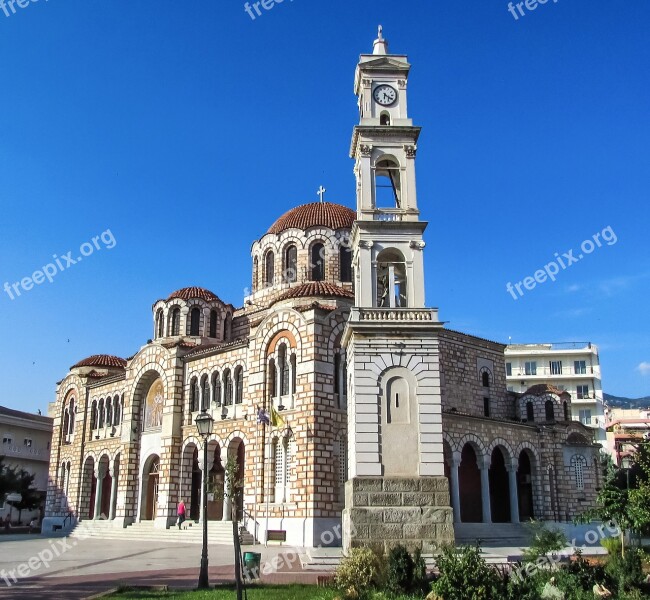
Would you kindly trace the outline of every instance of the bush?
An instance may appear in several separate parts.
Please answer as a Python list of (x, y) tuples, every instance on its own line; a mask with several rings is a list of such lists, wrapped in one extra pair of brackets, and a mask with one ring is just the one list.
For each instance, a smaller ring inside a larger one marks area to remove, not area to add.
[(370, 548), (353, 548), (347, 557), (344, 557), (336, 571), (335, 578), (335, 584), (349, 599), (360, 599), (367, 598), (380, 582), (382, 565), (378, 556)]
[(420, 549), (416, 549), (413, 559), (414, 563), (412, 594), (425, 595), (430, 589), (429, 580), (427, 574), (426, 564)]
[(610, 557), (605, 570), (614, 582), (620, 594), (633, 588), (641, 585), (644, 577), (642, 567), (642, 556), (640, 550), (633, 548), (625, 550), (625, 555), (623, 558), (619, 553)]
[(480, 547), (462, 547), (446, 546), (436, 558), (439, 576), (432, 586), (433, 591), (445, 600), (490, 600), (501, 597), (501, 579), (495, 570), (489, 567), (481, 555)]
[(583, 558), (581, 551), (576, 551), (574, 560), (560, 569), (573, 577), (580, 588), (587, 591), (592, 591), (594, 584), (598, 584), (605, 585), (608, 589), (612, 583), (608, 579), (603, 565), (592, 565)]
[(414, 572), (414, 561), (408, 551), (404, 546), (398, 545), (390, 550), (388, 557), (387, 571), (386, 576), (386, 587), (388, 592), (396, 595), (409, 593), (412, 587)]
[(605, 538), (601, 539), (600, 543), (602, 547), (606, 549), (609, 555), (621, 554), (621, 542), (619, 538), (609, 537), (611, 538)]
[(568, 545), (568, 540), (562, 531), (558, 529), (550, 529), (543, 523), (536, 521), (531, 521), (528, 527), (532, 530), (533, 538), (529, 547), (525, 549), (523, 557), (524, 561), (528, 562), (537, 560), (540, 556), (544, 556), (550, 553), (559, 551)]

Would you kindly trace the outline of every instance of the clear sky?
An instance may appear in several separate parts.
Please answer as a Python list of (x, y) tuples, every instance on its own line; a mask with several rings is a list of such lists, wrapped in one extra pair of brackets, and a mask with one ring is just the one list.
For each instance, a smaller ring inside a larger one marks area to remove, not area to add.
[[(352, 129), (358, 118), (352, 79), (359, 54), (370, 52), (380, 22), (394, 53), (407, 53), (413, 66), (409, 87), (411, 116), (423, 129), (417, 160), (420, 209), (429, 223), (425, 253), (427, 300), (453, 328), (502, 342), (591, 341), (600, 346), (605, 392), (636, 397), (650, 394), (650, 269), (648, 243), (650, 171), (649, 3), (645, 0), (552, 0), (515, 19), (503, 0), (425, 1), (286, 0), (252, 20), (239, 0), (138, 0), (25, 0), (0, 16), (0, 286), (17, 282), (58, 258), (65, 270), (13, 299), (0, 290), (0, 404), (25, 410), (46, 409), (70, 364), (96, 352), (132, 356), (152, 335), (151, 304), (182, 286), (201, 285), (240, 307), (251, 273), (250, 246), (288, 208), (316, 200), (320, 184), (329, 189), (325, 199), (355, 207), (355, 184), (348, 152)], [(516, 284), (570, 250), (577, 258), (582, 242), (600, 232), (601, 246), (548, 281), (509, 294), (506, 283)], [(83, 262), (66, 266), (65, 253), (77, 258), (85, 241)]]

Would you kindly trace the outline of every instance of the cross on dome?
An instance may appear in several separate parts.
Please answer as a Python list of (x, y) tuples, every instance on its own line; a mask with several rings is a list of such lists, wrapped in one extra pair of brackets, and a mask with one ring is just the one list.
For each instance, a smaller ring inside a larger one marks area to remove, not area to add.
[(317, 193), (320, 197), (320, 202), (323, 203), (324, 199), (324, 194), (325, 194), (327, 190), (321, 185)]

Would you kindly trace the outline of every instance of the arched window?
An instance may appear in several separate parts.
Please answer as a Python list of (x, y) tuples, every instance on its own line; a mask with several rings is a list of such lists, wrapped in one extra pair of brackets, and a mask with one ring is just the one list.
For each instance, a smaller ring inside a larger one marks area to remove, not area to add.
[(63, 439), (65, 443), (69, 443), (69, 421), (70, 417), (68, 408), (64, 408), (62, 416), (62, 431)]
[(297, 247), (292, 244), (287, 247), (285, 251), (284, 272), (284, 283), (292, 283), (296, 282), (298, 273), (297, 268)]
[(171, 319), (171, 335), (176, 336), (180, 335), (180, 308), (175, 306), (172, 310)]
[(191, 380), (190, 387), (190, 412), (197, 412), (199, 409), (199, 402), (200, 392), (199, 383), (196, 377)]
[(227, 369), (224, 373), (224, 405), (228, 406), (232, 405), (233, 401), (233, 385), (231, 373), (230, 369)]
[(213, 395), (212, 399), (213, 403), (217, 406), (221, 406), (221, 384), (219, 372), (215, 372), (212, 376), (212, 389)]
[(296, 393), (296, 355), (292, 353), (290, 358), (291, 370), (291, 393), (294, 394)]
[(200, 320), (201, 312), (198, 307), (194, 307), (191, 311), (190, 316), (190, 330), (189, 334), (192, 336), (200, 336)]
[(229, 312), (224, 319), (223, 328), (223, 341), (229, 341), (231, 336), (232, 324), (232, 317)]
[(340, 394), (341, 388), (340, 381), (340, 377), (341, 357), (339, 352), (337, 351), (334, 356), (334, 394)]
[(213, 338), (217, 337), (218, 314), (216, 310), (212, 310), (210, 313), (209, 332), (209, 337)]
[(574, 455), (571, 460), (572, 466), (574, 470), (574, 474), (576, 482), (576, 488), (579, 490), (584, 490), (584, 469), (587, 465), (587, 461), (585, 457), (581, 455)]
[(530, 422), (534, 422), (534, 407), (532, 402), (528, 401), (526, 404), (526, 420)]
[(207, 375), (204, 375), (202, 379), (202, 399), (201, 410), (208, 410), (210, 402), (210, 383)]
[(160, 338), (164, 337), (164, 314), (162, 309), (157, 310), (156, 323), (156, 338)]
[(114, 420), (113, 425), (118, 426), (121, 422), (122, 415), (120, 399), (118, 395), (116, 395), (113, 402), (114, 406), (114, 411), (113, 409), (114, 416)]
[(482, 383), (483, 387), (490, 387), (490, 376), (488, 372), (483, 370), (482, 375)]
[(377, 307), (390, 308), (403, 308), (408, 306), (407, 296), (406, 264), (403, 256), (398, 250), (392, 249), (388, 249), (381, 252), (377, 258), (377, 282), (376, 286), (377, 302)]
[(394, 159), (384, 158), (377, 161), (375, 168), (375, 208), (402, 208), (402, 199), (400, 167)]
[(271, 250), (265, 256), (265, 277), (264, 286), (269, 287), (273, 286), (274, 282), (274, 254)]
[(311, 281), (323, 281), (325, 278), (325, 251), (323, 243), (315, 243), (311, 248)]
[(162, 427), (164, 402), (164, 386), (161, 378), (158, 377), (152, 384), (146, 396), (144, 410), (144, 429), (156, 429)]
[(289, 392), (289, 365), (287, 359), (287, 348), (286, 344), (282, 344), (279, 348), (278, 355), (278, 359), (280, 370), (280, 395), (283, 396), (287, 395)]
[(352, 282), (352, 252), (350, 248), (343, 246), (341, 246), (339, 250), (339, 257), (340, 279), (341, 282)]
[(554, 408), (554, 404), (552, 400), (547, 400), (545, 403), (545, 417), (546, 421), (554, 421), (555, 419)]
[(381, 113), (380, 118), (380, 125), (385, 126), (389, 126), (391, 125), (391, 121), (390, 114), (385, 111)]
[(109, 396), (106, 400), (106, 425), (111, 426), (113, 422), (113, 409), (112, 400)]
[(254, 258), (253, 269), (252, 292), (256, 292), (258, 287), (259, 265), (259, 260), (257, 256)]
[(564, 420), (569, 422), (570, 418), (568, 406), (568, 404), (565, 400), (563, 403), (563, 406)]
[(242, 404), (243, 400), (243, 371), (242, 367), (238, 367), (235, 371), (235, 404)]
[(272, 398), (277, 396), (276, 375), (276, 367), (274, 359), (270, 359), (268, 365), (268, 384), (269, 396)]
[(98, 422), (97, 407), (97, 402), (93, 400), (91, 410), (91, 430), (93, 430), (97, 429)]
[(105, 419), (105, 409), (104, 400), (103, 398), (99, 400), (98, 409), (98, 426), (100, 429), (104, 427)]
[(73, 397), (70, 401), (69, 408), (70, 421), (68, 433), (71, 437), (74, 433), (76, 417), (76, 407), (75, 402)]

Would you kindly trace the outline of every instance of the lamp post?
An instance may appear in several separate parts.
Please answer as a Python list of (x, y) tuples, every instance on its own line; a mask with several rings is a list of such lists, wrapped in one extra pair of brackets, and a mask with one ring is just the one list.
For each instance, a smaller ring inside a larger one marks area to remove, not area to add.
[(202, 551), (198, 589), (209, 589), (208, 560), (207, 535), (207, 487), (208, 441), (208, 437), (212, 434), (214, 419), (204, 408), (203, 411), (196, 417), (195, 421), (197, 428), (199, 434), (203, 440), (203, 450), (204, 454), (203, 467), (202, 490), (202, 504), (203, 536)]
[(629, 455), (627, 455), (621, 459), (621, 467), (626, 472), (627, 490), (629, 494), (630, 487), (630, 472), (632, 465), (632, 461)]

